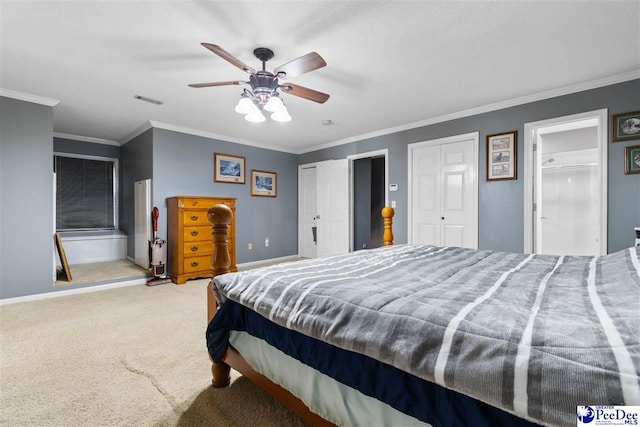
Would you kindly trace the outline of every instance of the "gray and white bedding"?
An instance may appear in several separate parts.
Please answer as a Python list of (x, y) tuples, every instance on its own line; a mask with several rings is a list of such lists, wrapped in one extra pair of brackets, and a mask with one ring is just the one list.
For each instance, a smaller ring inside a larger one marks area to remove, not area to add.
[(214, 290), (220, 303), (230, 298), (280, 325), (347, 350), (363, 354), (425, 379), (535, 422), (551, 425), (575, 425), (577, 405), (640, 405), (640, 248), (633, 248), (601, 257), (545, 256), (418, 245), (398, 245), (339, 256), (290, 263), (216, 277)]

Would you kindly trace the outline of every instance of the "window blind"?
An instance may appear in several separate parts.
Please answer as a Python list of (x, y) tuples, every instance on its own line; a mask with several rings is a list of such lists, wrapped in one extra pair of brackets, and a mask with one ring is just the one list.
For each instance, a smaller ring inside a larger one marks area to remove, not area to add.
[(57, 231), (66, 230), (115, 229), (114, 201), (114, 162), (107, 160), (99, 160), (59, 156), (55, 156), (56, 186), (56, 227)]

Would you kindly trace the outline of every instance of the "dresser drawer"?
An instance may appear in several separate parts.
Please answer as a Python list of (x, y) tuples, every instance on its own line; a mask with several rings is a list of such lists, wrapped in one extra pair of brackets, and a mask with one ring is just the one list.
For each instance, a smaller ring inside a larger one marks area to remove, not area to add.
[(212, 227), (209, 225), (204, 225), (202, 226), (184, 227), (184, 231), (183, 236), (185, 242), (200, 241), (212, 241)]
[(185, 210), (183, 213), (183, 226), (193, 226), (206, 225), (210, 226), (207, 216), (207, 212), (206, 208), (201, 210)]
[(193, 272), (211, 270), (211, 255), (203, 256), (185, 258), (183, 262), (184, 273), (189, 273)]
[(180, 207), (186, 210), (197, 209), (203, 209), (206, 216), (206, 212), (210, 207), (223, 202), (219, 200), (207, 198), (190, 198), (181, 200), (181, 205)]
[(205, 255), (212, 255), (213, 245), (212, 241), (196, 241), (194, 242), (185, 242), (184, 249), (184, 256), (187, 257)]

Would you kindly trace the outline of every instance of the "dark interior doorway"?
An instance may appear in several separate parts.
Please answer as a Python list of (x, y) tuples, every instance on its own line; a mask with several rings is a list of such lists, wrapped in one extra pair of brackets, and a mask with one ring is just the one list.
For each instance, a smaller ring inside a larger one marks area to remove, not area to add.
[(357, 250), (381, 247), (383, 243), (383, 219), (381, 215), (381, 211), (385, 203), (385, 160), (384, 156), (358, 159), (353, 161), (353, 195), (353, 222), (353, 249)]

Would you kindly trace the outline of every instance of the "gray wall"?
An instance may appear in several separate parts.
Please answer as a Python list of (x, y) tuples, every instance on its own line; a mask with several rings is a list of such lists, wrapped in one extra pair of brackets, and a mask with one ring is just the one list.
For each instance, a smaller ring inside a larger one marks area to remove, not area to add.
[[(166, 198), (178, 195), (236, 197), (236, 241), (237, 263), (243, 263), (298, 254), (297, 243), (297, 155), (154, 128), (123, 146), (121, 157), (122, 170), (123, 218), (124, 224), (133, 224), (133, 193), (125, 194), (125, 189), (133, 188), (134, 180), (152, 178), (152, 202), (160, 211), (158, 235), (167, 239), (167, 221)], [(214, 152), (246, 157), (246, 181), (244, 185), (213, 182)], [(250, 192), (250, 169), (277, 172), (277, 197), (251, 197)], [(122, 229), (129, 235), (134, 234), (131, 226)], [(131, 242), (127, 252), (133, 257), (133, 247)], [(269, 248), (263, 245), (268, 236), (270, 243)], [(253, 250), (248, 250), (248, 243), (253, 243)], [(149, 174), (149, 165), (153, 168)]]
[(47, 292), (52, 291), (54, 254), (53, 225), (53, 107), (45, 106), (4, 97), (0, 97), (0, 299)]
[(57, 137), (53, 137), (53, 149), (54, 153), (67, 153), (81, 155), (104, 157), (119, 159), (120, 157), (120, 146), (114, 145), (95, 143)]
[[(407, 144), (478, 131), (480, 135), (479, 172), (479, 248), (505, 251), (522, 252), (524, 245), (524, 181), (522, 175), (522, 168), (524, 157), (524, 124), (547, 119), (606, 108), (610, 111), (608, 115), (640, 110), (640, 79), (503, 109), (368, 139), (340, 146), (299, 155), (299, 164), (305, 164), (323, 160), (345, 158), (347, 155), (389, 148), (389, 182), (399, 185), (398, 193), (390, 193), (391, 199), (398, 201), (394, 220), (394, 238), (397, 243), (407, 243)], [(608, 251), (613, 252), (633, 246), (633, 227), (640, 225), (640, 175), (624, 175), (624, 146), (639, 145), (638, 141), (608, 143), (609, 196), (608, 213), (609, 220)], [(518, 180), (495, 182), (486, 182), (486, 136), (492, 134), (512, 130), (518, 130)]]
[(120, 216), (119, 220), (120, 230), (130, 237), (127, 240), (127, 253), (129, 257), (135, 258), (134, 245), (134, 183), (137, 181), (153, 178), (153, 130), (149, 129), (122, 146), (120, 154)]

